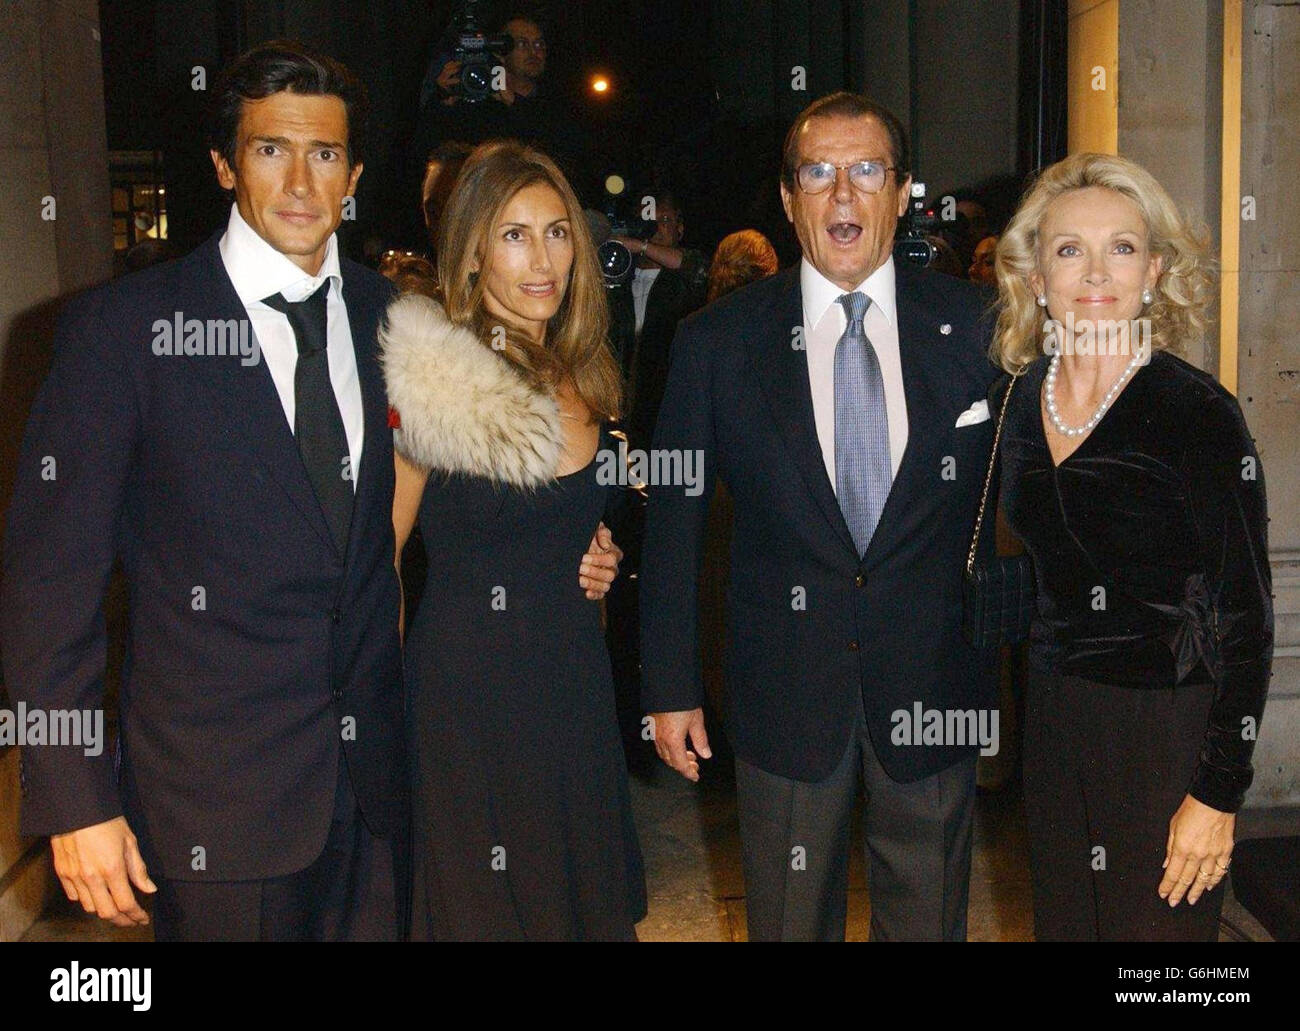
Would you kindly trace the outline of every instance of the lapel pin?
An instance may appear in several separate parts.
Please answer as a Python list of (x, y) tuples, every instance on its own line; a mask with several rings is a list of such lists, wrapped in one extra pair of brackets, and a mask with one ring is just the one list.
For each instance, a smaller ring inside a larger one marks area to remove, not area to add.
[(952, 328), (951, 324), (945, 323), (939, 327), (940, 334), (945, 335), (950, 335), (952, 331)]

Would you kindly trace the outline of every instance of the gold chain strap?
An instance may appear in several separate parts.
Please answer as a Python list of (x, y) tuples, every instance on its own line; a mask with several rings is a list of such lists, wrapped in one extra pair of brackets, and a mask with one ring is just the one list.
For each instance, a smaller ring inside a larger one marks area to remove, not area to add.
[(982, 526), (989, 488), (998, 452), (999, 443), (1010, 395), (1016, 381), (1024, 372), (1023, 367), (1020, 372), (1014, 374), (1004, 397), (995, 431), (993, 444), (974, 531), (966, 565), (967, 576), (972, 573), (979, 538)]

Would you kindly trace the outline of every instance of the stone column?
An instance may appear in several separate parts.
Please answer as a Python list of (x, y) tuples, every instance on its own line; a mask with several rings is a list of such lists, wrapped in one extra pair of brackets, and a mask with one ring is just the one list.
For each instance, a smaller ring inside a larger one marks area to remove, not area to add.
[[(1256, 777), (1246, 805), (1259, 809), (1300, 804), (1300, 465), (1294, 454), (1300, 431), (1300, 203), (1292, 186), (1300, 144), (1300, 5), (1272, 0), (1073, 0), (1070, 6), (1070, 150), (1115, 151), (1146, 166), (1189, 214), (1207, 226), (1217, 251), (1225, 256), (1222, 333), (1215, 325), (1203, 340), (1190, 342), (1186, 358), (1233, 386), (1256, 441), (1267, 479), (1277, 631), (1273, 682), (1255, 753)], [(1240, 116), (1230, 104), (1226, 125), (1224, 97), (1232, 98), (1240, 84)], [(1091, 88), (1097, 68), (1106, 69), (1103, 89)], [(1240, 41), (1234, 30), (1240, 8)]]
[(1270, 514), (1270, 554), (1274, 581), (1276, 628), (1273, 681), (1256, 753), (1256, 782), (1247, 804), (1261, 806), (1300, 805), (1300, 463), (1296, 451), (1300, 436), (1300, 200), (1295, 187), (1300, 158), (1300, 5), (1248, 0), (1242, 4), (1240, 165), (1241, 175), (1239, 210), (1254, 217), (1241, 219), (1237, 351), (1238, 397), (1257, 442), (1265, 472)]
[[(0, 206), (0, 252), (5, 255), (5, 273), (0, 279), (0, 473), (0, 513), (7, 510), (21, 436), (31, 401), (47, 370), (56, 298), (110, 277), (112, 238), (98, 9), (96, 0), (15, 0), (0, 6), (0, 65), (5, 69), (0, 94), (0, 181), (6, 186), (6, 203)], [(16, 939), (37, 918), (46, 900), (51, 880), (47, 844), (18, 837), (17, 749), (0, 745), (0, 941)]]

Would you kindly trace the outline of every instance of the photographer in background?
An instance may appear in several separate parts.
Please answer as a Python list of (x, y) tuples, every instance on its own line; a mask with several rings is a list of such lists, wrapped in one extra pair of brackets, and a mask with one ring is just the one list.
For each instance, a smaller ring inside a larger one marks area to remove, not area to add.
[[(503, 52), (494, 52), (490, 70), (500, 66), (504, 71), (503, 89), (489, 89), (485, 97), (471, 100), (462, 83), (463, 63), (455, 58), (457, 42), (462, 32), (482, 37), (471, 15), (472, 5), (465, 5), (439, 46), (421, 91), (421, 108), (413, 138), (413, 151), (422, 158), (444, 141), (453, 139), (473, 145), (491, 138), (516, 138), (543, 150), (556, 160), (570, 177), (580, 168), (587, 137), (579, 125), (577, 113), (548, 89), (544, 80), (549, 45), (542, 26), (533, 16), (514, 11), (488, 39), (499, 36), (511, 42)], [(497, 77), (489, 70), (489, 82)]]

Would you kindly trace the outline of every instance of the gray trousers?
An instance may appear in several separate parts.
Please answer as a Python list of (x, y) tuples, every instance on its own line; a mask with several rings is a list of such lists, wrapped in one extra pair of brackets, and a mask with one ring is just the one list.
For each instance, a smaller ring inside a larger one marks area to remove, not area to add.
[(860, 781), (865, 795), (864, 831), (871, 910), (870, 940), (966, 940), (975, 784), (975, 755), (921, 781), (899, 784), (885, 773), (871, 744), (861, 703), (846, 751), (835, 771), (822, 782), (808, 783), (777, 776), (737, 758), (736, 775), (749, 941), (804, 940), (842, 941), (845, 935), (851, 822)]

